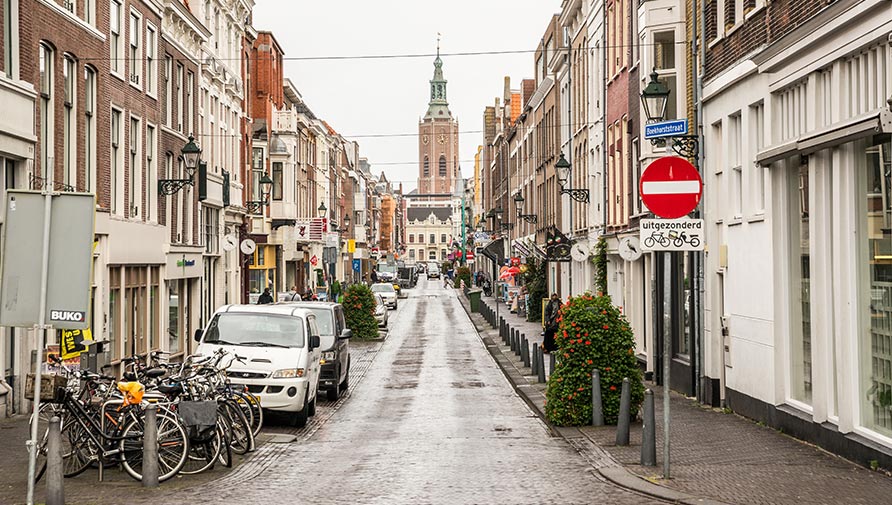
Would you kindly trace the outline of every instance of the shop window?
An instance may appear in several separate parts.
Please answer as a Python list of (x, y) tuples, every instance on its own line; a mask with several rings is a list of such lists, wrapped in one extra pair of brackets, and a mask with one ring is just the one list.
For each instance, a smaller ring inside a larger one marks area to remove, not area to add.
[(179, 326), (180, 316), (180, 299), (179, 280), (171, 280), (168, 284), (168, 319), (167, 323), (168, 347), (169, 352), (173, 353), (177, 353), (181, 351), (180, 342)]
[(868, 271), (860, 276), (868, 283), (862, 289), (862, 321), (865, 326), (862, 331), (860, 370), (862, 394), (858, 396), (862, 403), (862, 425), (886, 436), (892, 436), (892, 137), (885, 135), (872, 141), (858, 143), (857, 151), (860, 165), (858, 173), (866, 174), (860, 181), (864, 215), (860, 217), (863, 233), (866, 256), (859, 265)]
[(791, 291), (793, 298), (791, 320), (793, 324), (791, 335), (791, 397), (797, 400), (811, 405), (812, 396), (811, 327), (809, 207), (809, 173), (807, 164), (799, 164), (797, 157), (789, 163), (795, 166), (789, 172), (791, 178), (790, 185), (796, 197), (790, 199), (791, 238), (790, 242), (793, 246), (790, 259), (790, 264), (793, 283)]
[(283, 200), (283, 162), (272, 162), (272, 181), (273, 179), (272, 196), (273, 200)]

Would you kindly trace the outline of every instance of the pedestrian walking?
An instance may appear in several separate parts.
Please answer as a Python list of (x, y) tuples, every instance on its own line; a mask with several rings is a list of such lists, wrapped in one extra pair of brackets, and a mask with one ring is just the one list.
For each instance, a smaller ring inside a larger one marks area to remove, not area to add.
[(371, 281), (373, 284), (378, 282), (378, 276), (376, 270), (372, 270), (370, 276), (371, 274)]
[(266, 288), (259, 298), (257, 304), (269, 304), (273, 303), (273, 299), (269, 288)]
[(557, 349), (556, 348), (554, 336), (558, 328), (558, 317), (561, 304), (559, 294), (553, 293), (549, 302), (546, 306), (544, 315), (545, 325), (544, 339), (541, 347), (544, 353), (549, 353)]

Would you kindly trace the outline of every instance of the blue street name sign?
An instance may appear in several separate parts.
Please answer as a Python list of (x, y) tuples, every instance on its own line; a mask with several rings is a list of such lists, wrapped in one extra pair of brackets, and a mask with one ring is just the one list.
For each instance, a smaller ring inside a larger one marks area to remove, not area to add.
[(678, 120), (674, 120), (666, 121), (645, 125), (645, 139), (650, 139), (683, 135), (686, 135), (688, 131), (688, 119), (680, 119)]

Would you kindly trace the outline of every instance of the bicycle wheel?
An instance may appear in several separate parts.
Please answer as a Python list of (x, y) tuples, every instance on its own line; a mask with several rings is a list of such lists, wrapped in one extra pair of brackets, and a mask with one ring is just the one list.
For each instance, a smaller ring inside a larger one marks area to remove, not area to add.
[(200, 473), (211, 468), (220, 455), (221, 449), (225, 444), (226, 436), (225, 432), (219, 420), (217, 424), (214, 428), (213, 434), (209, 439), (196, 442), (190, 440), (190, 449), (185, 463), (179, 473), (185, 475), (192, 475)]
[(233, 465), (232, 447), (230, 435), (231, 429), (226, 426), (229, 421), (226, 417), (221, 417), (218, 422), (218, 427), (221, 423), (223, 426), (223, 443), (218, 457), (218, 461), (227, 468), (231, 468)]
[[(176, 416), (168, 410), (159, 408), (156, 416), (157, 428), (159, 483), (176, 475), (186, 462), (189, 451), (189, 441), (185, 428)], [(136, 480), (141, 480), (142, 476), (143, 450), (143, 439), (145, 414), (141, 413), (138, 419), (131, 421), (124, 429), (120, 435), (125, 438), (119, 443), (122, 454), (122, 465), (127, 473)]]
[(229, 418), (231, 433), (230, 442), (233, 451), (237, 454), (242, 455), (253, 449), (254, 443), (254, 439), (250, 424), (245, 417), (243, 412), (233, 400), (224, 400), (218, 409), (222, 417)]
[(234, 392), (236, 402), (249, 420), (251, 425), (254, 438), (258, 435), (263, 425), (263, 410), (260, 401), (258, 397), (250, 393)]

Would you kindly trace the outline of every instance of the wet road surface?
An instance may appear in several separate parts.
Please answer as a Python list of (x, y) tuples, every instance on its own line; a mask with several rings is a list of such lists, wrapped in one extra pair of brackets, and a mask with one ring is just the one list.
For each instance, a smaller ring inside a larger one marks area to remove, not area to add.
[(254, 471), (237, 471), (221, 481), (175, 492), (177, 501), (195, 499), (251, 504), (277, 503), (286, 498), (293, 502), (318, 503), (594, 503), (631, 504), (658, 503), (604, 483), (578, 453), (562, 439), (553, 437), (539, 418), (534, 415), (514, 391), (488, 353), (453, 293), (444, 289), (439, 281), (422, 279), (391, 316), (389, 334), (361, 381), (323, 424), (298, 442), (276, 446), (275, 456)]

